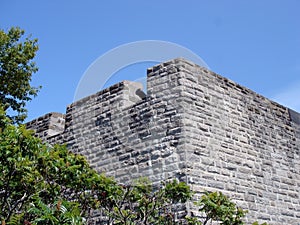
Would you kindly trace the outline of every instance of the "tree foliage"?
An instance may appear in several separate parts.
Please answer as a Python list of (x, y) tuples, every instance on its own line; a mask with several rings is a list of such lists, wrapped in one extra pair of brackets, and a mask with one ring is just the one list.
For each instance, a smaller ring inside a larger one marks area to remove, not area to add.
[(65, 146), (57, 145), (53, 146), (43, 143), (22, 125), (14, 126), (5, 115), (4, 110), (0, 110), (1, 125), (0, 130), (0, 169), (2, 173), (0, 177), (0, 218), (3, 224), (19, 225), (24, 224), (40, 225), (61, 224), (87, 224), (93, 220), (92, 216), (95, 209), (101, 216), (102, 224), (126, 225), (142, 224), (163, 225), (184, 224), (188, 225), (205, 224), (211, 221), (217, 221), (221, 224), (228, 225), (241, 225), (246, 212), (239, 208), (224, 195), (218, 192), (205, 193), (197, 204), (199, 211), (203, 213), (204, 217), (187, 217), (185, 204), (192, 199), (193, 193), (187, 184), (174, 180), (157, 185), (153, 185), (150, 181), (144, 178), (138, 179), (130, 185), (119, 184), (113, 179), (98, 173), (91, 168), (83, 156), (70, 153)]
[[(104, 208), (100, 206), (101, 210), (106, 217), (107, 224), (126, 224), (130, 225), (139, 224), (176, 224), (180, 221), (186, 221), (185, 217), (180, 218), (180, 213), (184, 208), (183, 204), (192, 198), (192, 192), (189, 187), (189, 186), (182, 182), (174, 181), (164, 183), (157, 187), (153, 186), (147, 179), (143, 178), (137, 180), (130, 185), (121, 185), (122, 188), (117, 193), (105, 198), (110, 200), (110, 204), (105, 204)], [(104, 203), (107, 200), (103, 199)]]
[[(93, 188), (96, 184), (99, 192), (105, 185), (116, 184), (113, 180), (102, 175), (91, 169), (84, 157), (69, 152), (65, 146), (56, 145), (52, 146), (42, 143), (40, 139), (34, 137), (30, 131), (26, 130), (24, 126), (14, 126), (4, 115), (3, 109), (0, 114), (2, 124), (0, 131), (0, 169), (1, 173), (0, 180), (0, 218), (9, 224), (13, 221), (29, 221), (34, 224), (64, 224), (54, 222), (54, 218), (59, 219), (74, 220), (74, 218), (83, 218), (89, 215), (89, 211), (93, 206), (95, 199), (91, 196)], [(44, 221), (53, 221), (48, 223)]]
[(0, 30), (0, 103), (6, 112), (10, 111), (10, 117), (16, 122), (21, 122), (25, 119), (27, 110), (25, 109), (26, 102), (30, 101), (37, 93), (39, 88), (32, 87), (30, 84), (31, 78), (33, 73), (37, 72), (38, 69), (33, 60), (38, 49), (37, 39), (30, 39), (30, 37), (23, 38), (25, 32), (21, 28), (10, 28), (7, 33), (4, 30)]
[(243, 209), (237, 207), (232, 201), (230, 201), (228, 197), (224, 195), (220, 192), (214, 192), (210, 193), (208, 192), (203, 195), (198, 203), (196, 204), (200, 206), (200, 207), (199, 211), (204, 212), (206, 216), (204, 221), (203, 224), (204, 225), (211, 221), (219, 221), (224, 225), (240, 225), (244, 224), (242, 219), (246, 216), (246, 211), (242, 210)]

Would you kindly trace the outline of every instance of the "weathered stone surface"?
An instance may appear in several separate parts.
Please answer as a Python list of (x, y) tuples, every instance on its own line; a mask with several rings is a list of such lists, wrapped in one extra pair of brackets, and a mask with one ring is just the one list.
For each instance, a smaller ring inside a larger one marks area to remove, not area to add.
[(35, 130), (38, 136), (51, 143), (66, 143), (71, 151), (85, 155), (92, 166), (100, 172), (105, 172), (122, 182), (141, 176), (147, 176), (155, 182), (176, 178), (186, 182), (197, 192), (196, 197), (205, 190), (219, 190), (229, 195), (239, 206), (249, 209), (248, 220), (249, 224), (254, 220), (265, 221), (275, 225), (287, 224), (298, 225), (300, 220), (300, 115), (234, 82), (183, 59), (175, 59), (148, 69), (147, 94), (143, 94), (141, 84), (125, 81), (69, 105), (65, 115), (50, 113), (27, 124), (28, 128)]

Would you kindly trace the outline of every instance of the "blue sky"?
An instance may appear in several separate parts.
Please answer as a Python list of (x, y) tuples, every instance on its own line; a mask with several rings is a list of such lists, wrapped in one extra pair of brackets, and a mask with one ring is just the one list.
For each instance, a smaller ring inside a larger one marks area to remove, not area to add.
[[(33, 85), (43, 85), (38, 97), (28, 104), (29, 120), (49, 112), (55, 111), (64, 113), (67, 105), (72, 103), (76, 88), (81, 78), (87, 69), (96, 59), (110, 50), (124, 44), (136, 41), (147, 40), (159, 40), (175, 43), (189, 49), (201, 57), (214, 72), (231, 79), (267, 97), (275, 100), (300, 112), (300, 1), (294, 0), (254, 0), (248, 1), (232, 0), (182, 1), (170, 0), (160, 1), (156, 0), (148, 1), (100, 1), (96, 0), (84, 1), (57, 0), (47, 1), (30, 1), (0, 0), (0, 28), (6, 30), (12, 26), (19, 26), (34, 37), (38, 38), (40, 48), (36, 60), (39, 70), (33, 77)], [(128, 79), (134, 80), (145, 76), (147, 68), (154, 63), (141, 63), (121, 70), (110, 79), (109, 84)]]

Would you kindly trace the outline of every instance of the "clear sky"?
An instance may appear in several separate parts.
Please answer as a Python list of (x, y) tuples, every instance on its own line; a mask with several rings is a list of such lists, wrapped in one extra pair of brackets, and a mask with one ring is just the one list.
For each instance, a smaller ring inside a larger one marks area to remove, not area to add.
[[(300, 112), (300, 0), (253, 0), (249, 1), (233, 0), (182, 1), (172, 0), (130, 1), (70, 0), (32, 1), (0, 0), (0, 28), (6, 30), (12, 26), (19, 26), (34, 37), (39, 39), (39, 50), (36, 59), (39, 70), (33, 77), (33, 85), (42, 85), (43, 87), (38, 96), (28, 105), (29, 115), (29, 120), (49, 112), (55, 111), (64, 113), (67, 105), (72, 103), (77, 86), (81, 78), (87, 69), (96, 59), (110, 50), (124, 44), (136, 41), (149, 40), (158, 40), (171, 42), (186, 47), (201, 57), (209, 66), (211, 70), (234, 81)], [(134, 80), (146, 75), (146, 67), (150, 67), (153, 63), (142, 63), (123, 69), (111, 78), (110, 84), (126, 79)]]

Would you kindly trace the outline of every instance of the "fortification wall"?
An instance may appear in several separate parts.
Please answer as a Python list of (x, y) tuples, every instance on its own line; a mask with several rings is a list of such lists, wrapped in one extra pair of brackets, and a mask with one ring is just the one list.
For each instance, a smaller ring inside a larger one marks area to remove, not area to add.
[[(300, 218), (300, 118), (299, 114), (225, 78), (183, 59), (175, 59), (148, 69), (147, 94), (143, 94), (141, 84), (125, 81), (69, 105), (65, 116), (52, 113), (28, 123), (28, 128), (36, 130), (38, 136), (51, 143), (66, 143), (71, 151), (85, 155), (92, 166), (100, 172), (105, 172), (122, 182), (142, 176), (147, 176), (155, 182), (175, 178), (187, 182), (199, 195), (205, 190), (219, 190), (229, 195), (239, 205), (245, 209), (249, 209), (248, 222), (255, 220), (266, 221), (272, 224), (299, 224)], [(191, 208), (190, 213), (198, 213)]]
[(204, 190), (219, 190), (233, 197), (239, 205), (249, 210), (248, 220), (252, 222), (254, 218), (264, 221), (272, 221), (272, 224), (299, 224), (300, 185), (299, 142), (299, 114), (265, 98), (231, 81), (188, 62), (184, 62), (182, 66), (185, 75), (182, 81), (185, 90), (183, 94), (184, 99), (183, 103), (184, 113), (183, 123), (188, 170), (187, 174), (188, 182), (196, 192), (200, 193)]

